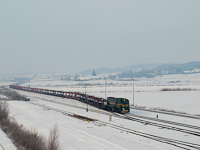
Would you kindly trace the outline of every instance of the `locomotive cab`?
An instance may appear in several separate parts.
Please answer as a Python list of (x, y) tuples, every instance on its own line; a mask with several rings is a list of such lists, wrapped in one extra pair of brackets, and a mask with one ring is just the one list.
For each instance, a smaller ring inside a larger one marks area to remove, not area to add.
[(119, 113), (128, 113), (130, 111), (129, 104), (129, 100), (124, 98), (120, 98), (118, 101), (118, 103), (120, 106), (120, 107), (121, 112)]
[(129, 100), (124, 98), (118, 98), (112, 97), (108, 97), (107, 100), (106, 110), (111, 111), (113, 111), (121, 113), (128, 113), (130, 111), (129, 104)]

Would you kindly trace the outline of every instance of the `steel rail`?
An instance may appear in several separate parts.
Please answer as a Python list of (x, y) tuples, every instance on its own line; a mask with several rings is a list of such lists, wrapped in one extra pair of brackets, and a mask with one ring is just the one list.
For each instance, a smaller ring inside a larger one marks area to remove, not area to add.
[[(186, 146), (191, 148), (200, 149), (200, 145), (198, 144), (187, 142), (176, 140), (168, 138), (161, 137), (150, 134), (149, 134), (142, 132), (130, 129), (116, 125), (101, 121), (97, 120), (99, 121), (95, 121), (101, 123), (103, 124), (101, 125), (107, 125), (114, 128), (119, 129), (128, 133), (136, 134), (137, 135), (151, 139), (157, 141), (164, 143), (165, 143), (181, 148), (189, 150), (191, 150), (185, 147), (181, 147), (183, 146), (185, 146)], [(177, 145), (178, 143), (179, 145)], [(183, 145), (181, 146), (180, 145), (181, 145)]]
[[(177, 140), (172, 139), (158, 136), (142, 132), (134, 130), (124, 127), (113, 124), (98, 120), (96, 120), (94, 121), (103, 125), (105, 125), (106, 123), (106, 125), (116, 129), (122, 130), (128, 133), (130, 133), (144, 137), (160, 142), (172, 145), (183, 149), (190, 150), (189, 148), (192, 148), (200, 150), (200, 144), (196, 144), (194, 143), (188, 142)], [(54, 111), (62, 113), (66, 115), (77, 115), (77, 114), (63, 110), (62, 110), (52, 107), (49, 106), (36, 103), (30, 102), (32, 104), (42, 107), (47, 108)]]
[[(110, 112), (111, 113), (116, 117), (118, 117), (131, 120), (134, 121), (142, 123), (146, 125), (148, 124), (149, 125), (157, 126), (161, 128), (164, 128), (177, 131), (183, 132), (189, 134), (195, 135), (196, 136), (200, 136), (200, 132), (193, 131), (185, 129), (179, 128), (173, 126), (165, 125), (161, 124), (148, 121), (147, 121), (140, 119), (124, 115), (123, 116), (118, 113), (114, 113)], [(47, 101), (48, 101), (60, 104), (68, 105), (70, 104), (66, 104), (59, 102), (57, 102), (49, 100), (44, 100)], [(168, 122), (168, 124), (178, 125), (181, 126), (181, 123), (177, 123), (175, 124)], [(69, 105), (77, 108), (81, 108), (81, 107), (77, 106)], [(195, 126), (195, 130), (196, 129), (200, 127)], [(191, 128), (191, 126), (189, 125), (186, 127)], [(109, 113), (106, 115), (110, 115)], [(146, 119), (148, 118), (144, 118), (142, 119)], [(84, 108), (82, 108), (82, 109), (86, 109)], [(93, 110), (94, 112), (96, 111), (94, 110)], [(167, 123), (167, 122), (168, 121), (164, 122)], [(186, 126), (184, 125), (183, 125), (184, 127)], [(150, 120), (152, 120), (151, 118)]]
[[(190, 130), (180, 128), (172, 126), (166, 125), (161, 124), (148, 121), (136, 118), (137, 117), (132, 117), (128, 116), (129, 114), (122, 115), (122, 114), (111, 112), (101, 112), (102, 114), (109, 115), (113, 115), (113, 116), (121, 118), (130, 120), (142, 123), (143, 124), (148, 125), (159, 126), (157, 127), (173, 130), (183, 132), (189, 134), (195, 135), (196, 136), (200, 136), (200, 132), (198, 132)], [(197, 126), (195, 126), (184, 124), (179, 123), (175, 122), (166, 121), (165, 123), (172, 125), (176, 125), (189, 128), (195, 129), (199, 129), (199, 127)], [(57, 102), (49, 100), (44, 100), (44, 99), (42, 100), (47, 101), (60, 104), (73, 107), (81, 109), (85, 109), (84, 107), (76, 106), (68, 104), (66, 104), (61, 102)], [(97, 112), (99, 111), (91, 109), (90, 110), (90, 111)], [(152, 119), (150, 118), (146, 117), (148, 118), (142, 118), (145, 119), (149, 118), (147, 119), (150, 120)], [(152, 118), (153, 121), (154, 120), (156, 118)], [(156, 121), (158, 121), (157, 119)]]
[(200, 132), (198, 132), (190, 130), (180, 128), (172, 126), (166, 125), (161, 124), (148, 121), (147, 121), (140, 119), (128, 116), (117, 114), (116, 113), (114, 114), (122, 118), (134, 121), (139, 122), (145, 125), (149, 125), (158, 126), (158, 127), (172, 130), (179, 131), (184, 133), (191, 134), (196, 136), (200, 136)]
[(176, 113), (164, 111), (154, 110), (143, 108), (135, 107), (131, 106), (130, 109), (132, 109), (146, 111), (160, 113), (170, 115), (184, 117), (195, 119), (196, 119), (200, 120), (200, 117), (198, 116), (186, 114)]
[(168, 123), (166, 124), (171, 124), (184, 127), (195, 129), (200, 130), (200, 127), (198, 126), (191, 125), (182, 123), (175, 122), (161, 119), (148, 117), (134, 114), (124, 114), (127, 116), (132, 116), (145, 119), (151, 120), (159, 122)]
[[(177, 131), (185, 133), (190, 134), (197, 136), (200, 136), (200, 132), (198, 132), (190, 130), (180, 128), (172, 126), (166, 125), (161, 124), (148, 121), (140, 119), (133, 117), (128, 116), (128, 114), (123, 115), (118, 113), (110, 112), (101, 112), (102, 114), (109, 115), (113, 115), (113, 116), (121, 118), (130, 120), (142, 123), (143, 124), (148, 125), (159, 126), (157, 127), (168, 129)], [(47, 101), (51, 102), (65, 105), (81, 109), (85, 109), (84, 107), (76, 106), (68, 104), (63, 103), (61, 102), (57, 102), (49, 100), (45, 100), (43, 101)], [(177, 123), (180, 127), (181, 125), (181, 123), (178, 123), (174, 122), (177, 126)], [(99, 111), (95, 110), (89, 109), (91, 110), (90, 111), (97, 112)], [(200, 128), (196, 126), (193, 127), (196, 127), (191, 129), (193, 129)], [(174, 125), (173, 123), (169, 123), (168, 121), (168, 124)], [(188, 125), (188, 128), (191, 128), (191, 125)], [(186, 127), (186, 124), (184, 124), (184, 127)]]

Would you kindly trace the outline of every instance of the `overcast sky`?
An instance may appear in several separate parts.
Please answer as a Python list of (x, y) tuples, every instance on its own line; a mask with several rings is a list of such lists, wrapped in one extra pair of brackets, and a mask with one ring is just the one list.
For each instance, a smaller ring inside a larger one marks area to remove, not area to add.
[(179, 63), (193, 61), (199, 61), (200, 55), (200, 0), (16, 0), (0, 0), (0, 74), (26, 73), (43, 72), (75, 72), (102, 67), (116, 67), (147, 63), (168, 63), (175, 62)]

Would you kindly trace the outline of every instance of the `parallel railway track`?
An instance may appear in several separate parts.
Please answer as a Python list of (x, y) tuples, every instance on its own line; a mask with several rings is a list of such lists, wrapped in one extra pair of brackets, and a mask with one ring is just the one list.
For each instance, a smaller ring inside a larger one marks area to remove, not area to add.
[[(195, 149), (200, 150), (200, 144), (196, 144), (194, 143), (188, 142), (172, 139), (159, 136), (158, 136), (151, 134), (145, 133), (138, 131), (134, 130), (124, 127), (110, 123), (109, 123), (102, 121), (98, 120), (94, 120), (95, 122), (99, 124), (108, 126), (112, 128), (116, 129), (132, 134), (140, 136), (156, 141), (164, 143), (181, 148), (182, 149), (188, 150)], [(30, 103), (38, 106), (43, 107), (47, 109), (62, 113), (62, 114), (70, 116), (81, 116), (79, 115), (74, 113), (59, 109), (45, 105), (40, 104), (31, 102)], [(91, 119), (83, 116), (80, 118), (84, 118)]]
[[(182, 128), (173, 126), (169, 126), (172, 125), (176, 125), (183, 126), (188, 128), (197, 129), (197, 127), (199, 131), (199, 128), (198, 126), (195, 126), (184, 124), (174, 122), (170, 122), (170, 121), (167, 123), (171, 125), (166, 125), (158, 123), (148, 121), (141, 119), (136, 118), (138, 117), (129, 116), (128, 114), (124, 115), (118, 114), (115, 113), (115, 116), (119, 116), (121, 118), (130, 120), (134, 121), (139, 122), (145, 125), (151, 125), (159, 127), (165, 129), (173, 130), (189, 134), (197, 136), (200, 136), (200, 132), (198, 131), (195, 131)], [(154, 118), (150, 118), (147, 120), (154, 120)]]
[(191, 125), (182, 123), (175, 122), (161, 119), (148, 117), (134, 114), (124, 114), (127, 116), (131, 116), (145, 119), (154, 121), (168, 124), (172, 124), (175, 125), (189, 128), (193, 129), (200, 130), (200, 127), (198, 126)]
[[(137, 122), (139, 122), (145, 125), (151, 125), (156, 126), (160, 128), (166, 129), (173, 130), (189, 134), (197, 136), (200, 136), (200, 132), (198, 131), (193, 131), (196, 130), (200, 130), (200, 127), (198, 126), (197, 126), (186, 124), (175, 122), (153, 118), (138, 115), (130, 114), (122, 114), (124, 115), (117, 113), (111, 112), (101, 111), (101, 113), (107, 115), (111, 115), (119, 118), (131, 120)], [(87, 109), (84, 107), (76, 106), (68, 104), (66, 104), (61, 102), (57, 102), (50, 100), (42, 99), (45, 101), (47, 101), (55, 103), (64, 105), (81, 109)], [(152, 122), (153, 121), (164, 123), (169, 125), (166, 125), (158, 123)], [(90, 111), (92, 111), (98, 113), (98, 110), (91, 109)], [(184, 127), (185, 128), (180, 128), (180, 127)], [(188, 129), (185, 129), (186, 128)], [(192, 129), (194, 130), (191, 130)]]
[(182, 117), (195, 119), (200, 120), (200, 116), (194, 115), (184, 114), (171, 112), (163, 111), (149, 109), (136, 107), (131, 106), (130, 109), (137, 110), (139, 110), (151, 112), (160, 113), (170, 115)]

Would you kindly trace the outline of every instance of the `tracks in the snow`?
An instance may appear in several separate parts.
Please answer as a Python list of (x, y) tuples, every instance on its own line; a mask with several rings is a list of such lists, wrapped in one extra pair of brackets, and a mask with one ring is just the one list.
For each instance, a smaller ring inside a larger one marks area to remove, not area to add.
[[(188, 150), (192, 149), (196, 149), (200, 150), (200, 144), (197, 144), (183, 141), (167, 138), (151, 134), (145, 133), (131, 129), (125, 127), (102, 121), (98, 120), (94, 120), (90, 118), (82, 116), (81, 115), (81, 117), (86, 118), (82, 120), (87, 120), (94, 121), (99, 124), (101, 125), (105, 125), (110, 127), (116, 129), (132, 134), (140, 136), (153, 140), (164, 143), (178, 147), (184, 149)], [(63, 110), (56, 108), (45, 105), (40, 104), (31, 102), (30, 103), (38, 106), (43, 107), (47, 109), (62, 113), (63, 114), (73, 117), (76, 116), (80, 116), (80, 115)], [(127, 117), (129, 116), (124, 115), (120, 115), (123, 116)], [(117, 114), (112, 114), (115, 115)], [(130, 118), (129, 119), (130, 121)]]
[[(185, 133), (190, 134), (197, 136), (200, 136), (200, 132), (197, 130), (200, 130), (200, 127), (192, 125), (186, 124), (165, 120), (154, 118), (139, 115), (129, 114), (124, 114), (124, 115), (117, 113), (111, 112), (101, 111), (102, 114), (115, 116), (116, 117), (131, 120), (137, 122), (139, 122), (145, 125), (151, 125), (156, 126), (160, 128), (166, 129), (173, 130)], [(75, 106), (73, 105), (60, 102), (56, 102), (51, 100), (42, 99), (42, 100), (55, 103), (64, 105), (80, 109), (86, 109), (85, 107)], [(93, 112), (100, 112), (97, 110), (90, 110)], [(198, 131), (195, 131), (196, 130)]]
[(164, 114), (175, 116), (183, 117), (186, 118), (190, 118), (200, 120), (200, 116), (188, 114), (184, 114), (172, 112), (163, 111), (159, 110), (155, 110), (143, 108), (137, 107), (132, 106), (132, 107), (129, 108), (131, 109), (138, 110), (152, 112)]

